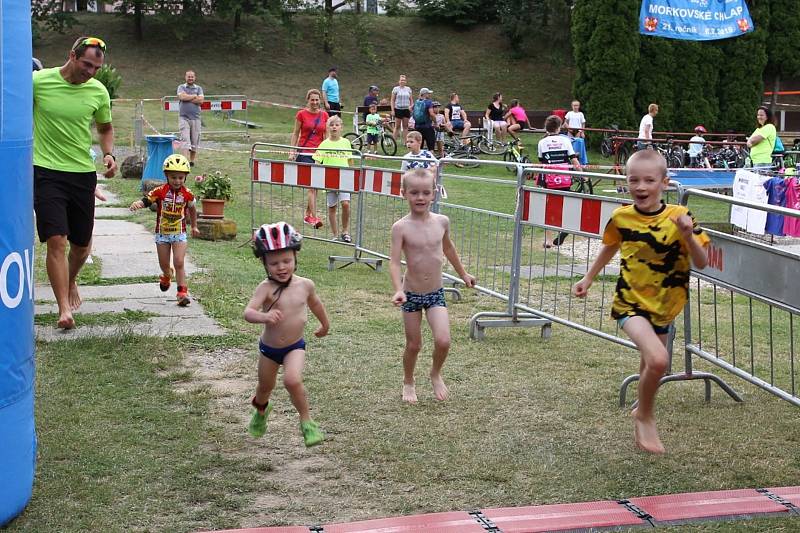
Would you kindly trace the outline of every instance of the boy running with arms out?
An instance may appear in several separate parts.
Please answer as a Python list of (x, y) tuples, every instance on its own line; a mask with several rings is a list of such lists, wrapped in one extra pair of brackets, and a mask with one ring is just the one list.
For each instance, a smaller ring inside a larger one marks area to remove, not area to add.
[(615, 209), (604, 231), (602, 249), (584, 277), (573, 286), (573, 295), (585, 298), (595, 277), (620, 249), (620, 276), (617, 283), (611, 314), (640, 351), (640, 379), (638, 385), (638, 407), (632, 411), (636, 446), (645, 451), (658, 454), (665, 452), (656, 428), (654, 405), (660, 379), (667, 370), (668, 358), (666, 347), (670, 326), (687, 301), (691, 262), (700, 270), (707, 265), (709, 238), (695, 223), (687, 207), (662, 203), (662, 193), (669, 183), (666, 160), (658, 152), (646, 150), (636, 152), (627, 162), (627, 182), (634, 204)]
[(297, 266), (296, 255), (301, 246), (301, 236), (287, 223), (279, 222), (274, 224), (261, 226), (254, 236), (254, 254), (263, 262), (268, 278), (259, 284), (245, 310), (244, 317), (247, 322), (265, 325), (259, 341), (258, 383), (252, 404), (255, 408), (248, 430), (253, 437), (261, 437), (266, 433), (268, 416), (272, 409), (270, 396), (275, 386), (279, 367), (284, 365), (284, 384), (300, 417), (300, 427), (306, 447), (321, 443), (325, 438), (316, 421), (311, 420), (306, 392), (302, 380), (306, 351), (303, 333), (307, 320), (307, 309), (311, 310), (321, 324), (314, 332), (315, 337), (324, 337), (328, 334), (329, 323), (325, 308), (315, 292), (315, 284), (309, 279), (294, 275)]
[[(430, 373), (435, 399), (442, 401), (448, 399), (448, 389), (442, 377), (441, 372), (450, 347), (449, 319), (442, 284), (442, 273), (443, 261), (445, 256), (468, 288), (474, 287), (477, 279), (466, 272), (449, 235), (449, 218), (429, 211), (435, 196), (435, 174), (428, 169), (416, 169), (407, 172), (402, 176), (401, 193), (409, 204), (409, 214), (393, 224), (391, 232), (390, 274), (395, 293), (392, 298), (393, 305), (402, 307), (406, 342), (403, 358), (404, 375), (402, 397), (404, 401), (411, 403), (417, 402), (415, 387), (414, 370), (422, 342), (421, 330), (422, 312), (424, 310), (433, 335), (434, 345), (432, 367)], [(405, 277), (401, 272), (401, 259), (404, 254), (406, 261)]]
[[(157, 246), (157, 255), (162, 273), (159, 279), (160, 291), (165, 292), (169, 289), (172, 277), (176, 277), (177, 285), (177, 302), (179, 306), (187, 306), (192, 302), (189, 296), (184, 263), (187, 248), (186, 215), (188, 215), (193, 238), (199, 236), (200, 232), (197, 225), (197, 214), (193, 195), (184, 185), (186, 178), (190, 172), (190, 163), (185, 156), (174, 154), (166, 158), (163, 164), (163, 170), (168, 182), (154, 189), (141, 199), (132, 203), (129, 210), (134, 211), (156, 204), (157, 210), (155, 233), (155, 242)], [(172, 256), (173, 269), (170, 265), (170, 256)]]

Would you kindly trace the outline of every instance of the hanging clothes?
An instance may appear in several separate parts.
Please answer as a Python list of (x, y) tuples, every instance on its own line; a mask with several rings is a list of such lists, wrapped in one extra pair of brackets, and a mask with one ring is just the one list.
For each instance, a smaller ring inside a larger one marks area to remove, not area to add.
[[(771, 205), (785, 207), (786, 192), (787, 186), (783, 177), (774, 177), (765, 181), (762, 186), (767, 190), (768, 202)], [(765, 232), (777, 236), (784, 236), (784, 216), (773, 213), (767, 213)]]
[[(800, 180), (796, 177), (789, 177), (784, 180), (786, 185), (785, 202), (785, 207), (800, 211)], [(784, 216), (784, 222), (783, 233), (787, 236), (800, 237), (800, 217)]]

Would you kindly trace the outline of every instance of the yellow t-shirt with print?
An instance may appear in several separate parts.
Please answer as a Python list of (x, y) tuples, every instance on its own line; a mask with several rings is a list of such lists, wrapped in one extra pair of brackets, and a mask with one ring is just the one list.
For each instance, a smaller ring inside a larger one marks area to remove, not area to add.
[[(633, 205), (621, 207), (614, 211), (604, 231), (603, 244), (620, 246), (620, 274), (616, 287), (611, 316), (616, 319), (628, 316), (643, 316), (653, 324), (659, 326), (668, 326), (682, 310), (687, 300), (690, 265), (689, 250), (682, 240), (676, 222), (677, 218), (685, 214), (692, 215), (685, 206), (663, 204), (657, 212), (643, 213)], [(710, 241), (706, 233), (699, 228), (693, 218), (695, 237), (702, 246), (707, 246)]]

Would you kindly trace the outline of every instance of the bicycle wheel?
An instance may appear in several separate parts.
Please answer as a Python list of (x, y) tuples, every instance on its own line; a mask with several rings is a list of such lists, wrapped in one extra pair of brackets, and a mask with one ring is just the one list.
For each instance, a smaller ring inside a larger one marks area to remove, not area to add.
[[(503, 154), (503, 159), (504, 161), (509, 163), (513, 163), (517, 162), (515, 156), (512, 151), (508, 151)], [(511, 166), (506, 166), (505, 169), (511, 173), (515, 173), (515, 167)]]
[(383, 134), (381, 138), (381, 148), (385, 155), (390, 156), (395, 156), (397, 152), (397, 144), (395, 140), (391, 135), (387, 134)]
[(628, 146), (623, 144), (618, 148), (617, 153), (617, 163), (620, 165), (625, 165), (630, 155), (630, 150)]
[(453, 153), (448, 157), (455, 159), (461, 160), (453, 165), (459, 168), (476, 168), (479, 166), (479, 162), (478, 158), (470, 153), (463, 151), (458, 151)]
[(604, 137), (601, 143), (600, 149), (602, 156), (607, 158), (612, 155), (612, 140), (608, 137)]
[(507, 145), (499, 141), (495, 140), (489, 140), (482, 136), (478, 143), (478, 148), (480, 152), (489, 155), (502, 155), (507, 152)]
[(364, 142), (363, 141), (363, 136), (358, 135), (354, 132), (349, 132), (343, 136), (350, 142), (353, 149), (361, 151), (363, 147)]

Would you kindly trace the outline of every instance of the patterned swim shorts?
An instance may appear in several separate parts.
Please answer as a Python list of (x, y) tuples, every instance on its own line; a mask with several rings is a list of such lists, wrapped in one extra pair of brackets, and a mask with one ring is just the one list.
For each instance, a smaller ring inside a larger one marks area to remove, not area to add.
[(169, 234), (155, 233), (154, 239), (156, 244), (169, 244), (174, 243), (187, 242), (187, 234), (184, 232), (174, 234)]
[(433, 307), (446, 307), (446, 303), (443, 288), (439, 288), (438, 290), (424, 294), (407, 291), (405, 293), (407, 300), (402, 306), (402, 310), (409, 313), (416, 312)]

